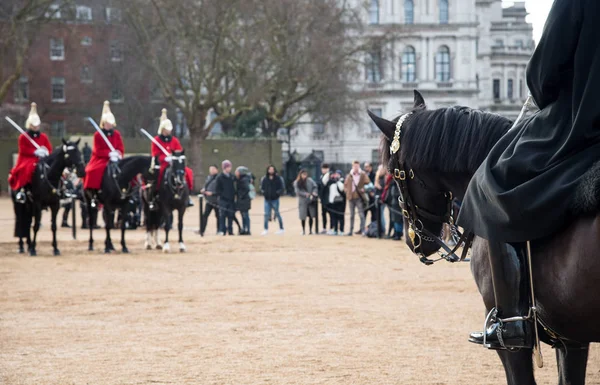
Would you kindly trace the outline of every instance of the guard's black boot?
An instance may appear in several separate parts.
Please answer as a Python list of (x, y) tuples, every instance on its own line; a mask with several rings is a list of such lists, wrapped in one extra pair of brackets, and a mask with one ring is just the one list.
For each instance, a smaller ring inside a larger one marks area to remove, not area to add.
[(489, 255), (496, 306), (489, 314), (485, 332), (471, 333), (469, 340), (471, 342), (485, 345), (486, 348), (495, 349), (510, 349), (533, 348), (533, 341), (532, 324), (530, 320), (517, 319), (521, 317), (526, 317), (529, 313), (529, 302), (526, 275), (526, 266), (525, 245), (519, 245), (513, 246), (509, 244), (496, 242), (489, 242)]

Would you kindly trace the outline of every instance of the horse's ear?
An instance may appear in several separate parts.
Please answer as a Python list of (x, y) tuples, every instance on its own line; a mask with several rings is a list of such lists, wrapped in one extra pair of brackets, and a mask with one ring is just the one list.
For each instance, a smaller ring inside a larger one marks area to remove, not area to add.
[(414, 91), (414, 108), (426, 108), (426, 105), (423, 97), (419, 91), (415, 90)]
[(66, 140), (63, 138), (65, 137), (61, 138), (63, 144), (66, 145), (68, 144)]
[(76, 147), (77, 145), (78, 147), (81, 140), (81, 138), (79, 138), (75, 143)]
[(393, 138), (395, 130), (395, 124), (374, 114), (369, 110), (367, 110), (369, 116), (384, 135), (390, 140)]

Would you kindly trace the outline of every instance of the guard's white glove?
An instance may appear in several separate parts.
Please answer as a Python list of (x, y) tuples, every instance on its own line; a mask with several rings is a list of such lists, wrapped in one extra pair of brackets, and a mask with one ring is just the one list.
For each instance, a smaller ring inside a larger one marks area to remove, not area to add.
[(117, 162), (122, 159), (120, 152), (116, 151), (111, 151), (109, 154), (110, 161), (113, 162)]
[(172, 157), (173, 156), (169, 155), (165, 157), (164, 160), (165, 162), (170, 163), (172, 162)]
[(48, 156), (49, 155), (49, 151), (48, 150), (45, 146), (41, 146), (34, 151), (34, 155), (35, 155), (39, 158), (43, 158)]

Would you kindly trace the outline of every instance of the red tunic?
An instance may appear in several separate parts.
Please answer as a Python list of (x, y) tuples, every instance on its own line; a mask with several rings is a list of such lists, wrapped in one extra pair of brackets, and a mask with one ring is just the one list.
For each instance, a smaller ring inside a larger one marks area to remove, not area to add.
[[(160, 186), (164, 172), (169, 165), (168, 163), (164, 161), (166, 156), (162, 150), (153, 142), (151, 145), (151, 155), (154, 157), (158, 156), (160, 167), (158, 182)], [(161, 145), (167, 152), (171, 154), (175, 151), (183, 151), (183, 147), (177, 138), (172, 136), (169, 138), (171, 138), (168, 142), (163, 140), (160, 135), (154, 137), (154, 139), (161, 144)], [(185, 167), (185, 173), (186, 181), (190, 190), (194, 189), (193, 188), (193, 171), (189, 167)]]
[[(35, 169), (39, 158), (34, 153), (36, 148), (25, 136), (21, 134), (18, 139), (18, 156), (16, 164), (9, 174), (8, 181), (12, 190), (19, 190), (31, 182)], [(51, 154), (52, 151), (52, 146), (46, 134), (42, 133), (37, 134), (29, 131), (28, 132), (31, 138), (40, 146), (45, 146)]]
[[(91, 158), (85, 169), (86, 175), (84, 179), (84, 189), (100, 189), (102, 184), (102, 180), (107, 164), (108, 166), (110, 149), (100, 134), (101, 133), (96, 132), (93, 139), (92, 154)], [(113, 129), (111, 134), (110, 132), (106, 135), (109, 141), (116, 150), (120, 151), (123, 156), (125, 152), (123, 142), (120, 132)]]

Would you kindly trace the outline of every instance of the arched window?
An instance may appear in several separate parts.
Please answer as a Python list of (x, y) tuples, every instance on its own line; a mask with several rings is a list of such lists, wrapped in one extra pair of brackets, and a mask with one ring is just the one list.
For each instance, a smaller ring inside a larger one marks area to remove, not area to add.
[(441, 0), (439, 1), (440, 23), (443, 24), (447, 24), (449, 21), (449, 7), (448, 0)]
[(416, 78), (416, 53), (415, 48), (411, 46), (407, 46), (404, 51), (402, 55), (401, 70), (401, 78), (403, 82), (415, 82)]
[(414, 4), (413, 0), (405, 0), (404, 6), (405, 16), (405, 24), (413, 24), (414, 22)]
[(372, 0), (370, 1), (369, 12), (369, 18), (370, 24), (379, 24), (379, 0)]
[(450, 63), (450, 49), (446, 46), (441, 46), (436, 55), (435, 62), (435, 66), (436, 80), (439, 82), (446, 82), (450, 81), (451, 74)]

